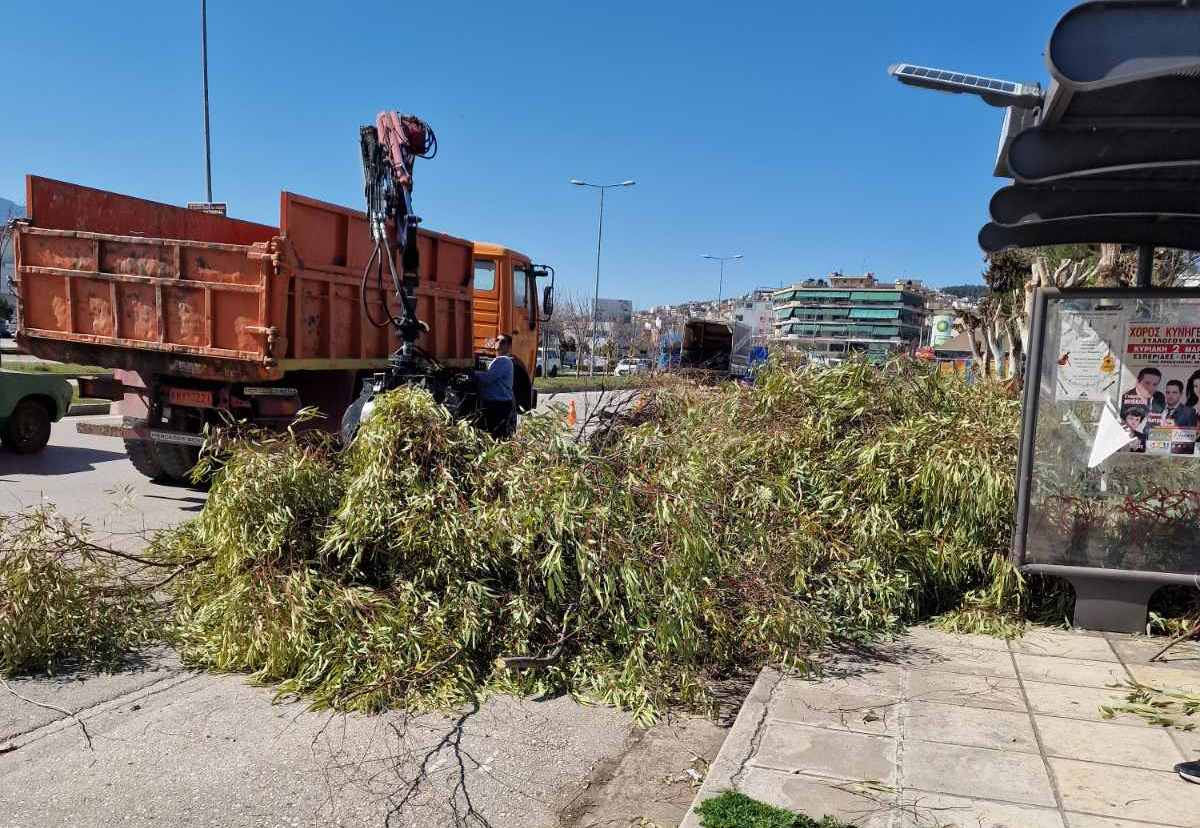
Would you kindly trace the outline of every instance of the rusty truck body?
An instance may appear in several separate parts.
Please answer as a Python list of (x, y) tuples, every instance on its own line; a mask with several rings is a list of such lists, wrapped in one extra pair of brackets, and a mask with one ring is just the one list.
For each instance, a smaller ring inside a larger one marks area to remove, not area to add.
[[(279, 227), (238, 220), (29, 175), (27, 179), (27, 218), (14, 226), (19, 345), (40, 358), (113, 368), (113, 379), (81, 379), (81, 394), (119, 400), (120, 424), (80, 426), (84, 430), (123, 437), (132, 462), (146, 475), (183, 480), (195, 461), (204, 425), (221, 421), (224, 415), (265, 425), (287, 424), (301, 407), (317, 406), (333, 430), (367, 378), (385, 367), (398, 342), (394, 326), (374, 327), (364, 311), (362, 273), (372, 248), (363, 213), (288, 192), (281, 193)], [(443, 367), (467, 371), (490, 353), (490, 344), (500, 332), (512, 335), (518, 367), (532, 378), (541, 319), (535, 272), (528, 256), (499, 245), (474, 242), (422, 229), (417, 237), (420, 251), (419, 316), (428, 326), (416, 345)], [(366, 283), (367, 304), (397, 310), (398, 301), (389, 289)], [(528, 389), (527, 406), (535, 404), (531, 382), (517, 384)]]

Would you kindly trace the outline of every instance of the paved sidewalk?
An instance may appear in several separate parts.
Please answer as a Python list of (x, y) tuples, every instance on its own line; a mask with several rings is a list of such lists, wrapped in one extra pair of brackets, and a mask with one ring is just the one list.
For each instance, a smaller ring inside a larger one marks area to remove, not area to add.
[[(1171, 769), (1181, 759), (1200, 759), (1200, 734), (1154, 728), (1131, 716), (1104, 722), (1098, 706), (1123, 698), (1113, 685), (1131, 680), (1200, 693), (1200, 647), (1176, 647), (1165, 663), (1146, 663), (1162, 643), (1128, 636), (1037, 630), (1012, 643), (981, 636), (957, 636), (917, 627), (900, 641), (840, 660), (822, 681), (787, 678), (770, 669), (763, 670), (696, 799), (696, 803), (729, 789), (815, 817), (829, 814), (865, 828), (1193, 828), (1200, 825), (1200, 786), (1184, 783)], [(694, 810), (682, 828), (698, 828)]]

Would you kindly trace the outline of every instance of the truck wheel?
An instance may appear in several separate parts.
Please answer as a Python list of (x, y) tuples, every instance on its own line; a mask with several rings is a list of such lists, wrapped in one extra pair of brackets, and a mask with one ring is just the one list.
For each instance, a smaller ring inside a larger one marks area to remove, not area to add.
[(155, 446), (155, 451), (159, 459), (160, 464), (166, 476), (175, 482), (191, 485), (192, 481), (189, 473), (199, 460), (199, 449), (192, 446), (160, 443)]
[(167, 478), (152, 443), (142, 440), (125, 439), (124, 443), (127, 455), (135, 469), (151, 480), (160, 481)]
[(554, 378), (558, 376), (558, 367), (553, 365), (550, 369), (550, 378)]
[(48, 442), (51, 431), (50, 412), (39, 402), (29, 399), (24, 399), (14, 408), (0, 437), (6, 447), (19, 454), (29, 454), (37, 452), (44, 448)]

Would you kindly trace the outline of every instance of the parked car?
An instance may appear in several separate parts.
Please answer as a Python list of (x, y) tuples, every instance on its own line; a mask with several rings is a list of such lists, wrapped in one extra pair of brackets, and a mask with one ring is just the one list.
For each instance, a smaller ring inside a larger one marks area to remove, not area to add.
[(576, 351), (561, 352), (561, 362), (562, 368), (572, 370), (576, 368), (577, 364)]
[(555, 378), (558, 374), (562, 365), (559, 352), (556, 348), (539, 348), (535, 370), (535, 376), (539, 377), (544, 375)]
[(42, 450), (48, 442), (52, 423), (58, 421), (68, 413), (73, 394), (72, 386), (64, 379), (51, 375), (0, 370), (0, 441), (6, 448), (19, 454), (30, 454)]
[(649, 361), (644, 359), (634, 358), (627, 358), (619, 361), (613, 373), (616, 376), (620, 376), (649, 373), (650, 368)]

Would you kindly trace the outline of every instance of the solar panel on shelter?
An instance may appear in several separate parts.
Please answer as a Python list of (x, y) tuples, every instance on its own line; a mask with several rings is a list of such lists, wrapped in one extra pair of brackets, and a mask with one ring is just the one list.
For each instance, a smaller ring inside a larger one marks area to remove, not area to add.
[(1019, 245), (1118, 242), (1200, 249), (1200, 200), (1190, 194), (1200, 190), (1200, 4), (1169, 0), (1110, 0), (1083, 3), (1067, 12), (1054, 29), (1046, 55), (1052, 82), (1044, 95), (1040, 86), (900, 63), (888, 69), (901, 83), (946, 92), (976, 94), (989, 104), (1007, 107), (994, 173), (1016, 181), (992, 201), (992, 221), (980, 234), (981, 245), (989, 252)]
[(1036, 105), (1041, 99), (1041, 89), (1035, 85), (1022, 84), (971, 74), (904, 63), (892, 66), (888, 71), (902, 83), (951, 93), (980, 95), (987, 102), (997, 106), (1009, 106), (1016, 105), (1029, 106)]

